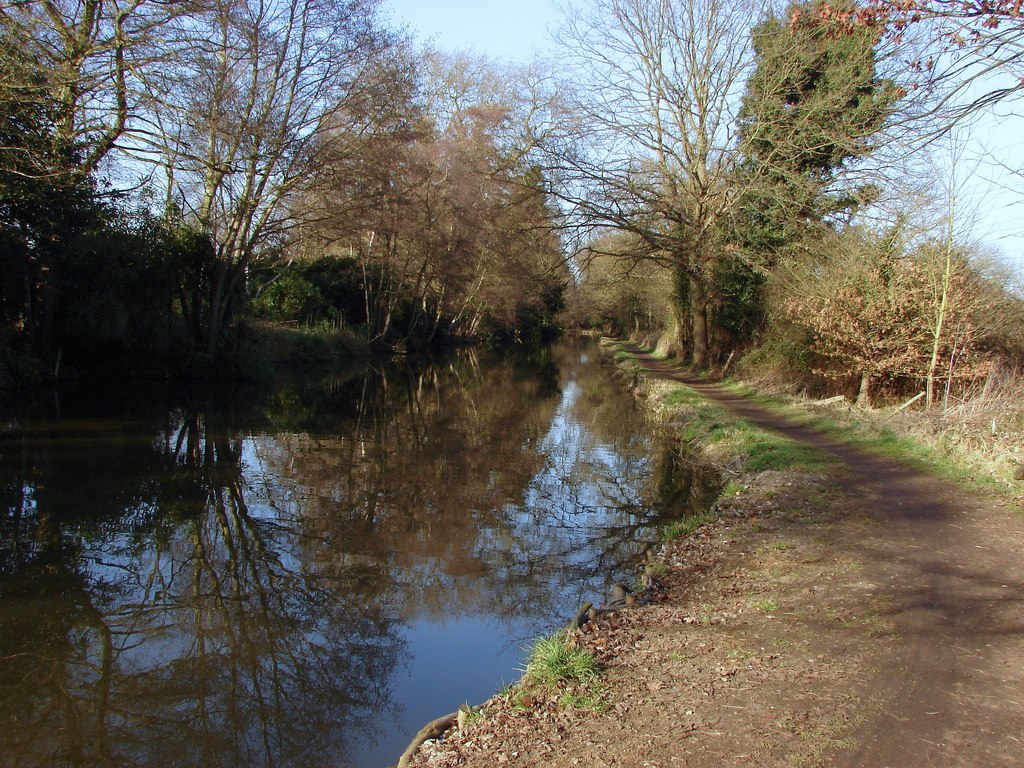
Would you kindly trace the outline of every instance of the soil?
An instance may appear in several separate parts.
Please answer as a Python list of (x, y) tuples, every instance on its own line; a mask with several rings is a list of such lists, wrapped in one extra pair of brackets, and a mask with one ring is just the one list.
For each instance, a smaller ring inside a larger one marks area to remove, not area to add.
[(850, 447), (770, 413), (714, 384), (694, 380), (665, 362), (642, 356), (640, 361), (657, 376), (679, 380), (758, 425), (778, 431), (836, 457), (838, 469), (825, 477), (796, 472), (768, 472), (741, 478), (742, 491), (719, 500), (720, 517), (688, 537), (663, 545), (653, 584), (624, 609), (603, 612), (576, 632), (573, 642), (595, 653), (603, 668), (601, 699), (587, 707), (571, 707), (558, 700), (573, 690), (542, 693), (513, 690), (488, 701), (481, 716), (420, 748), (410, 766), (736, 766), (1023, 766), (1024, 762), (1024, 521), (1017, 503), (991, 498)]

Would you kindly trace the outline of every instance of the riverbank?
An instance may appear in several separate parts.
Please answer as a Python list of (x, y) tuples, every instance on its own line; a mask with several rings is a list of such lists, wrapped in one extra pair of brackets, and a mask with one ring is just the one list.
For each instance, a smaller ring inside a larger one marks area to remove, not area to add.
[(410, 766), (561, 765), (601, 766), (734, 765), (786, 766), (890, 764), (1009, 765), (1024, 759), (1024, 746), (1016, 739), (1024, 720), (1024, 707), (1014, 704), (1024, 653), (1005, 628), (1022, 624), (1020, 600), (1004, 600), (1008, 590), (1019, 597), (1024, 575), (1014, 554), (1024, 542), (1021, 519), (1005, 502), (970, 494), (949, 483), (845, 445), (712, 384), (688, 380), (666, 363), (640, 356), (645, 372), (630, 372), (631, 386), (661, 425), (720, 470), (727, 484), (715, 517), (685, 536), (665, 543), (647, 570), (655, 582), (643, 605), (603, 614), (570, 637), (571, 643), (595, 656), (602, 669), (599, 700), (585, 707), (566, 706), (566, 683), (524, 696), (513, 686), (443, 739), (425, 745)]

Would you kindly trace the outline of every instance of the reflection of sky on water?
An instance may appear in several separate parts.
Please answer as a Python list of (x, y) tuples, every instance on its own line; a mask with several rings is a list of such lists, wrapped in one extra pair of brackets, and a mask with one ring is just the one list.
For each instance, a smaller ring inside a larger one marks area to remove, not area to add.
[[(514, 522), (515, 534), (511, 540), (520, 544), (522, 561), (545, 561), (535, 572), (558, 597), (535, 613), (528, 604), (512, 617), (489, 614), (487, 605), (451, 603), (449, 618), (421, 618), (406, 625), (401, 633), (412, 654), (395, 677), (395, 689), (413, 692), (395, 725), (405, 736), (397, 742), (386, 740), (383, 747), (367, 752), (361, 766), (383, 765), (401, 751), (403, 744), (421, 725), (466, 703), (480, 704), (507, 684), (519, 679), (531, 641), (564, 625), (586, 599), (600, 604), (607, 587), (628, 568), (628, 563), (616, 562), (617, 570), (593, 574), (587, 566), (596, 553), (588, 545), (606, 521), (623, 517), (622, 506), (634, 509), (643, 502), (638, 489), (621, 485), (621, 472), (647, 468), (643, 454), (623, 455), (621, 447), (601, 442), (575, 414), (581, 390), (576, 367), (571, 367), (548, 431), (538, 444), (545, 463), (529, 482), (521, 504), (509, 504), (504, 508)], [(485, 532), (478, 541), (482, 559), (510, 542), (488, 539)], [(580, 363), (586, 367), (590, 358), (580, 355)], [(636, 434), (627, 435), (635, 444)]]
[[(519, 676), (529, 642), (563, 625), (585, 599), (600, 602), (609, 582), (622, 573), (656, 520), (648, 433), (626, 399), (577, 345), (564, 345), (544, 376), (506, 360), (407, 382), (393, 376), (383, 398), (354, 404), (344, 389), (331, 390), (342, 405), (306, 406), (320, 393), (289, 399), (304, 406), (289, 427), (223, 418), (218, 408), (158, 412), (153, 432), (138, 418), (122, 433), (114, 422), (57, 422), (82, 442), (26, 433), (18, 452), (0, 450), (0, 488), (18, 511), (4, 523), (21, 543), (0, 553), (0, 677), (0, 751), (27, 755), (18, 765), (39, 764), (54, 741), (76, 767), (103, 762), (95, 747), (134, 764), (303, 766), (324, 761), (357, 767), (391, 764), (423, 723), (466, 702), (479, 703)], [(31, 604), (46, 620), (19, 614), (5, 596), (38, 588)], [(3, 664), (34, 647), (38, 668), (25, 673)], [(63, 711), (76, 718), (81, 740), (68, 728)], [(21, 626), (33, 626), (42, 639), (22, 637)], [(34, 676), (31, 689), (19, 687), (26, 673)]]
[[(643, 449), (646, 445), (612, 445), (601, 441), (575, 413), (580, 391), (579, 381), (574, 377), (566, 385), (550, 430), (542, 443), (542, 449), (548, 458), (546, 466), (531, 482), (526, 507), (557, 504), (560, 512), (567, 512), (571, 516), (595, 512), (602, 516), (642, 503), (639, 488), (628, 483), (647, 473), (647, 454), (636, 453), (636, 447)], [(621, 435), (625, 439), (636, 439), (636, 435)]]
[(379, 744), (366, 749), (355, 764), (369, 768), (393, 764), (418, 729), (435, 718), (453, 711), (463, 704), (477, 705), (494, 695), (505, 684), (516, 680), (529, 638), (513, 642), (507, 634), (508, 624), (488, 615), (456, 615), (446, 620), (420, 620), (404, 627), (401, 634), (411, 652), (391, 680), (400, 702), (400, 709), (381, 731)]

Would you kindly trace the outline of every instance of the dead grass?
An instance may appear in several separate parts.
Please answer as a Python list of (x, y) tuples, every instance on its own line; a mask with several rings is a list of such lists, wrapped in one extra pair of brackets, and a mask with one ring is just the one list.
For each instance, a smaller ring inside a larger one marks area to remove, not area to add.
[(873, 408), (854, 407), (848, 402), (823, 405), (817, 400), (786, 394), (781, 384), (770, 389), (764, 379), (758, 380), (756, 392), (744, 382), (732, 383), (764, 406), (793, 416), (799, 422), (824, 429), (850, 442), (947, 477), (969, 481), (984, 488), (1017, 495), (1024, 493), (1024, 485), (1019, 478), (1024, 461), (1024, 374), (1004, 368), (995, 370), (986, 381), (958, 396), (951, 395), (928, 411), (919, 405), (896, 413), (899, 404), (877, 405)]
[(993, 372), (986, 381), (959, 397), (952, 396), (940, 406), (929, 411), (918, 411), (899, 415), (899, 426), (940, 453), (951, 453), (973, 470), (1010, 483), (1024, 461), (1024, 377), (1017, 371), (1002, 369)]

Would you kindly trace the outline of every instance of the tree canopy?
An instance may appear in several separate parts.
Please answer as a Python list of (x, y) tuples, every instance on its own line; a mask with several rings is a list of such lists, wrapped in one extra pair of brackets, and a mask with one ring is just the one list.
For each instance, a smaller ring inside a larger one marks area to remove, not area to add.
[[(220, 0), (199, 4), (140, 0), (38, 1), (0, 4), (0, 257), (3, 261), (0, 382), (58, 377), (68, 367), (112, 360), (163, 374), (235, 374), (260, 359), (258, 338), (277, 329), (328, 336), (346, 349), (408, 350), (471, 340), (534, 342), (555, 333), (566, 302), (605, 327), (671, 330), (669, 348), (699, 370), (712, 367), (785, 327), (806, 335), (795, 345), (824, 355), (821, 304), (802, 294), (808, 274), (831, 274), (841, 258), (856, 260), (860, 286), (880, 279), (866, 216), (880, 216), (890, 180), (870, 173), (874, 152), (915, 128), (934, 138), (936, 126), (909, 119), (934, 114), (982, 68), (1014, 69), (1021, 34), (1015, 5), (813, 0), (767, 7), (745, 0), (595, 0), (566, 14), (558, 63), (522, 67), (416, 47), (384, 19), (378, 0)], [(926, 378), (932, 392), (947, 348), (951, 291), (971, 269), (948, 259), (939, 320), (931, 325)], [(902, 268), (924, 251), (920, 237), (900, 245), (897, 275), (925, 274)], [(950, 65), (950, 51), (967, 55), (971, 66)], [(902, 75), (894, 63), (907, 58), (914, 64)]]

